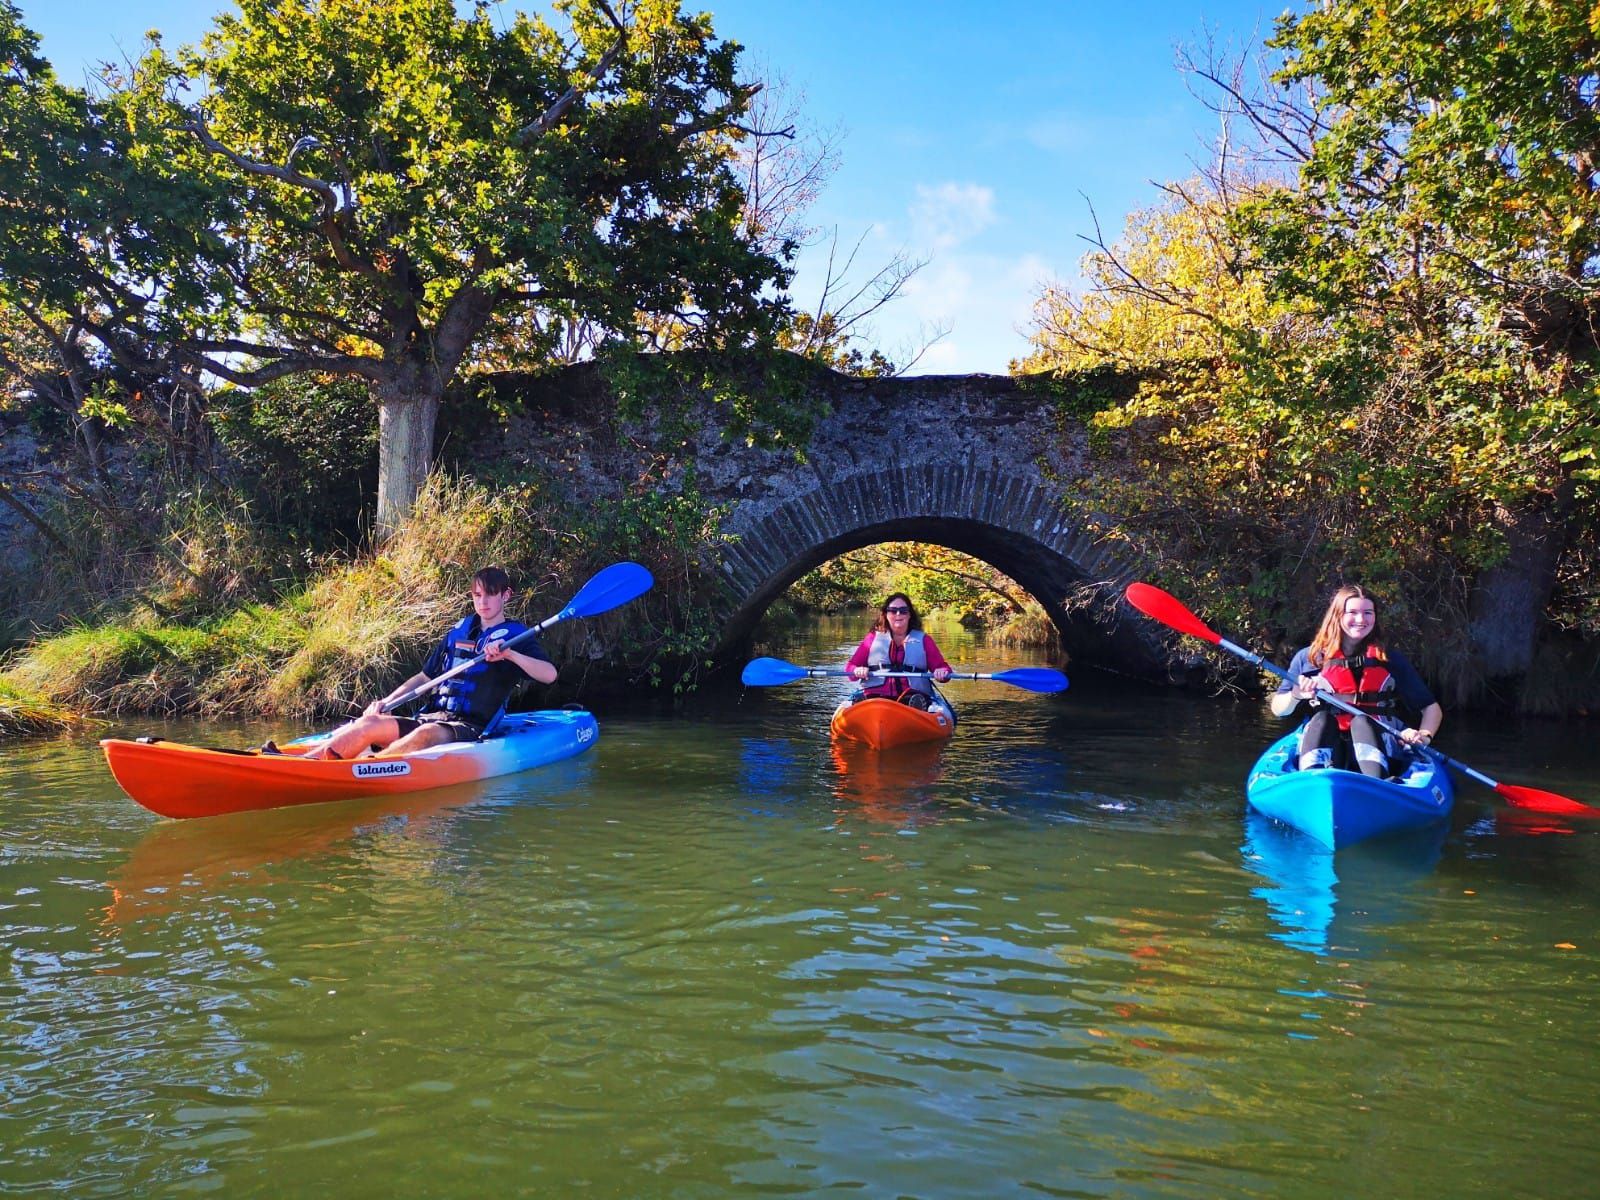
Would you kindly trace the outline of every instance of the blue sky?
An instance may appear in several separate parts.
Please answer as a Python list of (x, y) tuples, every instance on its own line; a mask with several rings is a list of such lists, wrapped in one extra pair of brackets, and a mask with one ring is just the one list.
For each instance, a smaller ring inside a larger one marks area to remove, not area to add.
[[(1260, 43), (1285, 5), (1244, 0), (1078, 4), (996, 0), (982, 6), (967, 2), (700, 0), (715, 16), (717, 32), (746, 46), (746, 64), (762, 76), (782, 75), (816, 128), (841, 128), (840, 165), (811, 213), (810, 223), (837, 232), (842, 249), (862, 240), (858, 276), (902, 253), (928, 261), (900, 298), (873, 319), (873, 341), (902, 363), (935, 327), (949, 330), (920, 360), (915, 372), (1002, 372), (1028, 349), (1024, 333), (1032, 302), (1049, 280), (1073, 281), (1092, 229), (1091, 204), (1107, 234), (1117, 234), (1127, 213), (1157, 201), (1153, 182), (1189, 176), (1217, 130), (1216, 118), (1193, 94), (1175, 66), (1177, 48), (1207, 40), (1239, 50)], [(137, 53), (145, 30), (160, 29), (170, 45), (198, 39), (224, 0), (19, 0), (26, 23), (41, 35), (44, 51), (64, 80), (78, 83), (93, 62)], [(826, 275), (826, 243), (803, 253), (793, 291), (798, 305), (812, 305)]]

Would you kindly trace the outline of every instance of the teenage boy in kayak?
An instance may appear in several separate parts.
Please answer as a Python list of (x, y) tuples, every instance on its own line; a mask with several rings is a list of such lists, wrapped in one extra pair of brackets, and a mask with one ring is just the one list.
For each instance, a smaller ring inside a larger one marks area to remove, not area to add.
[[(421, 671), (372, 704), (361, 717), (335, 730), (328, 742), (303, 756), (309, 759), (350, 758), (369, 752), (392, 757), (451, 742), (477, 740), (524, 677), (546, 684), (556, 681), (558, 669), (546, 658), (535, 634), (509, 650), (501, 643), (524, 632), (527, 627), (503, 615), (513, 593), (509, 576), (497, 566), (479, 570), (472, 579), (471, 596), (474, 612), (452, 629), (431, 653)], [(434, 708), (415, 717), (393, 716), (383, 706), (445, 672), (480, 655), (484, 661), (439, 685)]]

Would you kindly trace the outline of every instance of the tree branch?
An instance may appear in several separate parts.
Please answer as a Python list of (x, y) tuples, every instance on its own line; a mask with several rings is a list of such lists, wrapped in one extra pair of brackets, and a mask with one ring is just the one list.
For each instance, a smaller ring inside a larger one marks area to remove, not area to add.
[(214, 137), (198, 112), (189, 112), (184, 126), (208, 150), (226, 159), (247, 174), (273, 179), (310, 192), (318, 196), (324, 220), (335, 215), (339, 207), (338, 194), (331, 184), (286, 167), (281, 167), (251, 159), (233, 150)]
[(0, 481), (0, 500), (16, 512), (58, 549), (69, 556), (75, 553), (66, 536), (57, 530), (14, 492), (4, 481)]
[[(542, 136), (558, 123), (585, 92), (579, 83), (575, 83), (537, 119), (520, 129), (515, 140), (518, 145), (524, 146)], [(617, 32), (617, 40), (600, 59), (590, 77), (589, 86), (599, 83), (610, 70), (614, 62), (627, 47), (627, 29), (606, 0), (595, 1)]]

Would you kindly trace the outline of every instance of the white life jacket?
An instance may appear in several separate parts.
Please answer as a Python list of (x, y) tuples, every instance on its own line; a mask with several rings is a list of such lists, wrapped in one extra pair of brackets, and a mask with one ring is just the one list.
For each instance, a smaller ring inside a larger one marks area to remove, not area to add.
[[(927, 672), (928, 664), (921, 631), (909, 631), (905, 636), (903, 669)], [(874, 670), (887, 670), (896, 669), (890, 662), (891, 636), (887, 631), (875, 632), (868, 654), (867, 665)], [(902, 680), (909, 688), (931, 696), (935, 695), (930, 677), (924, 674)]]

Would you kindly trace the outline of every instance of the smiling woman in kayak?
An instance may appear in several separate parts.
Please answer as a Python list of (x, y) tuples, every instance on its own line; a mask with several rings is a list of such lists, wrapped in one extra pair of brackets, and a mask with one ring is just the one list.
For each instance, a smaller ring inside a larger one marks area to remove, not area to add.
[[(1269, 701), (1272, 711), (1280, 717), (1291, 716), (1319, 690), (1329, 692), (1364, 711), (1359, 717), (1318, 706), (1303, 729), (1299, 746), (1299, 769), (1341, 766), (1347, 751), (1353, 754), (1356, 767), (1365, 775), (1384, 778), (1405, 747), (1430, 744), (1443, 721), (1443, 710), (1408, 660), (1384, 646), (1373, 598), (1359, 585), (1346, 585), (1336, 590), (1312, 643), (1295, 654), (1282, 685)], [(1414, 727), (1406, 724), (1401, 713), (1419, 714)]]
[[(908, 596), (897, 592), (885, 599), (874, 627), (858, 646), (847, 663), (847, 671), (851, 677), (864, 681), (874, 670), (928, 671), (939, 682), (948, 681), (952, 670), (931, 637), (922, 633), (920, 617)], [(892, 677), (862, 689), (861, 698), (881, 697), (898, 700), (924, 710), (928, 708), (933, 696), (933, 690), (927, 676), (916, 678)]]
[[(306, 758), (349, 758), (369, 749), (397, 755), (451, 742), (477, 740), (524, 677), (548, 684), (557, 679), (557, 669), (546, 659), (536, 637), (523, 638), (520, 650), (506, 649), (500, 644), (527, 631), (524, 625), (505, 618), (504, 611), (513, 594), (509, 577), (499, 567), (486, 567), (474, 575), (470, 594), (474, 611), (451, 630), (432, 652), (421, 671), (369, 706), (361, 717), (335, 730), (326, 745), (306, 754)], [(484, 660), (439, 687), (436, 708), (414, 718), (389, 715), (384, 706), (445, 672), (482, 654)]]

